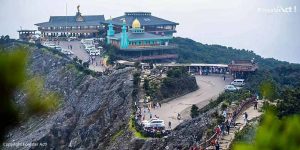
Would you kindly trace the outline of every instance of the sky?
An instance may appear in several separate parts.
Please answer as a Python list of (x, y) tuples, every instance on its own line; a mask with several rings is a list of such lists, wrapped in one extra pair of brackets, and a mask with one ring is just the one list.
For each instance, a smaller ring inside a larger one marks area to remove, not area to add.
[(77, 10), (75, 6), (80, 5), (80, 9), (83, 15), (105, 15), (105, 18), (122, 16), (124, 12), (139, 11), (152, 12), (152, 15), (179, 23), (175, 36), (186, 37), (205, 44), (217, 44), (242, 49), (252, 50), (256, 53), (264, 57), (272, 57), (276, 59), (287, 61), (295, 63), (300, 63), (300, 0), (253, 0), (249, 1), (241, 0), (0, 0), (0, 35), (9, 35), (16, 39), (18, 35), (17, 30), (21, 29), (38, 29), (33, 24), (48, 21), (50, 16), (54, 16), (75, 15)]

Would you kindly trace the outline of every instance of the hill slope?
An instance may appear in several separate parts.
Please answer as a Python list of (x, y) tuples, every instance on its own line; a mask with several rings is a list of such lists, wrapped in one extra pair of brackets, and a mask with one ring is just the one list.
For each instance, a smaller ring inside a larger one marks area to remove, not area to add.
[(266, 69), (272, 69), (276, 67), (289, 65), (290, 63), (284, 61), (280, 61), (272, 58), (264, 58), (256, 54), (252, 51), (247, 50), (243, 49), (241, 50), (219, 45), (212, 45), (202, 44), (200, 43), (187, 38), (186, 38), (177, 37), (172, 40), (172, 43), (174, 43), (178, 45), (178, 49), (176, 49), (179, 56), (178, 61), (180, 63), (222, 63), (227, 64), (231, 62), (232, 60), (241, 59), (250, 59), (254, 58), (259, 64), (260, 67)]

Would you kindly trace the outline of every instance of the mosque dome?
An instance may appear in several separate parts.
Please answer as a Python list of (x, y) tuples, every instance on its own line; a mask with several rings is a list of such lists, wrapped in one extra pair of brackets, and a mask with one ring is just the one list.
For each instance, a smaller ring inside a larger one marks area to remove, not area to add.
[(138, 19), (135, 19), (132, 24), (132, 28), (141, 28), (141, 25)]

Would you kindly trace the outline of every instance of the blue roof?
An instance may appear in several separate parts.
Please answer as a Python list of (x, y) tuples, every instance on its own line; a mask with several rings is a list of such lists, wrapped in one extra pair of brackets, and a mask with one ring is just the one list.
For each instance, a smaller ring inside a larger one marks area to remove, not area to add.
[(87, 26), (96, 25), (100, 25), (100, 24), (105, 22), (104, 15), (90, 15), (86, 16), (82, 16), (83, 20), (84, 21), (76, 21), (76, 16), (51, 16), (48, 22), (39, 23), (35, 24), (35, 25), (43, 27), (51, 27), (68, 26)]
[[(131, 26), (133, 21), (137, 18), (140, 21), (141, 25), (145, 26), (158, 25), (178, 25), (178, 23), (163, 19), (158, 17), (152, 16), (150, 12), (125, 12), (125, 15), (118, 17), (112, 19), (112, 24), (118, 25), (122, 25), (124, 19), (125, 19), (127, 26)], [(107, 20), (106, 23), (109, 23), (110, 21), (111, 20)]]

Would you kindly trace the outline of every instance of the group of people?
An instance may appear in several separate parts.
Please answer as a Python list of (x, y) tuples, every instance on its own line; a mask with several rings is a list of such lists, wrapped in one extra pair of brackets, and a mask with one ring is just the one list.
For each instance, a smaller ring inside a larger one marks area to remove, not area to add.
[(72, 50), (73, 46), (72, 48), (72, 45), (68, 45), (68, 49)]

